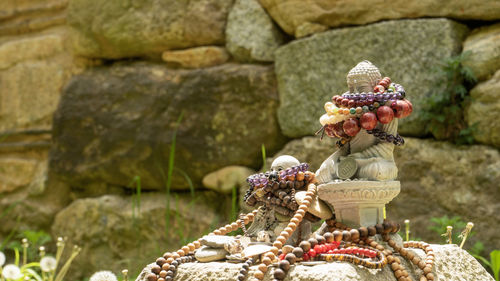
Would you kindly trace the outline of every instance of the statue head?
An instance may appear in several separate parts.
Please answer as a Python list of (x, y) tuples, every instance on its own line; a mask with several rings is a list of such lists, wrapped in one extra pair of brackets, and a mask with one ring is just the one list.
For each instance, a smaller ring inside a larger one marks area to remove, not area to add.
[(290, 168), (294, 166), (298, 166), (300, 163), (295, 157), (288, 155), (283, 155), (278, 157), (272, 162), (271, 169), (273, 171), (279, 171), (284, 170), (288, 168)]

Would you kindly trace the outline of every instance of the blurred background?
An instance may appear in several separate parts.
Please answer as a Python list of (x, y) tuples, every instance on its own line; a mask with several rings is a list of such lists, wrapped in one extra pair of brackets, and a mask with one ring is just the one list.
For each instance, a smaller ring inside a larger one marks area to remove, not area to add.
[(83, 247), (68, 276), (75, 280), (86, 280), (94, 271), (105, 269), (118, 272), (127, 267), (132, 276), (167, 250), (172, 250), (230, 221), (246, 208), (241, 203), (246, 177), (269, 166), (276, 155), (289, 154), (311, 164), (313, 172), (335, 149), (335, 140), (315, 137), (324, 103), (334, 95), (346, 92), (346, 73), (360, 61), (368, 59), (395, 82), (402, 84), (414, 106), (414, 114), (400, 122), (399, 132), (406, 138), (406, 145), (395, 152), (402, 192), (387, 208), (388, 219), (400, 222), (411, 219), (411, 238), (443, 244), (446, 225), (454, 225), (455, 240), (469, 220), (476, 225), (465, 247), (474, 255), (489, 258), (490, 251), (500, 248), (498, 229), (500, 214), (500, 0), (415, 1), (231, 0), (0, 0), (0, 248), (10, 260), (23, 237), (35, 248), (44, 244), (48, 251), (54, 251), (57, 236), (67, 237), (68, 244)]

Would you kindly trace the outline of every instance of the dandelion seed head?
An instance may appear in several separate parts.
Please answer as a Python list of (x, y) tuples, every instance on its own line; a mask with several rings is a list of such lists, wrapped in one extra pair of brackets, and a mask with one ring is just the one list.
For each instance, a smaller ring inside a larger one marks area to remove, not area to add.
[(5, 264), (6, 258), (5, 254), (2, 252), (0, 252), (0, 266), (3, 266)]
[(100, 271), (95, 273), (91, 276), (89, 281), (117, 281), (117, 277), (110, 271)]
[(45, 272), (51, 272), (55, 270), (56, 268), (57, 263), (55, 258), (50, 256), (44, 256), (40, 261), (40, 268)]
[(23, 276), (20, 269), (16, 265), (12, 264), (8, 264), (10, 265), (7, 265), (3, 268), (2, 273), (3, 277), (7, 278), (5, 279), (10, 279), (15, 280), (19, 279)]

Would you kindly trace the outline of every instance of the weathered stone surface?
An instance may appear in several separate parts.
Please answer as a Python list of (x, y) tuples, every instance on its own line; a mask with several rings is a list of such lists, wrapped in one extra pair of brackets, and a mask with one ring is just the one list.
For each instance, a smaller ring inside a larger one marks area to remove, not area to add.
[(9, 131), (27, 129), (51, 129), (52, 115), (56, 108), (59, 100), (61, 88), (71, 76), (81, 68), (76, 65), (65, 43), (67, 37), (65, 29), (59, 28), (47, 33), (21, 38), (14, 37), (13, 39), (0, 44), (0, 92), (0, 131)]
[(191, 48), (183, 50), (167, 51), (163, 52), (162, 59), (169, 64), (186, 68), (200, 68), (213, 66), (225, 63), (229, 59), (229, 55), (225, 49), (220, 47), (212, 46), (206, 46), (204, 47), (199, 47)]
[[(478, 145), (470, 146), (457, 146), (444, 142), (411, 138), (405, 138), (406, 145), (395, 150), (395, 158), (399, 172), (398, 179), (401, 183), (401, 192), (392, 202), (387, 205), (387, 215), (389, 219), (402, 223), (406, 219), (411, 219), (412, 237), (417, 237), (427, 241), (442, 242), (441, 237), (428, 229), (431, 217), (454, 216), (461, 216), (463, 220), (474, 222), (477, 233), (466, 243), (471, 246), (475, 241), (480, 240), (486, 245), (487, 251), (500, 248), (500, 244), (497, 238), (498, 234), (494, 225), (498, 225), (500, 221), (496, 214), (500, 211), (500, 194), (498, 190), (498, 183), (500, 179), (500, 154), (498, 150), (485, 146)], [(310, 137), (290, 141), (277, 155), (287, 154), (296, 155), (299, 160), (306, 162), (313, 159), (311, 170), (318, 168), (320, 163), (334, 152), (335, 148), (326, 142)]]
[(500, 88), (500, 70), (498, 70), (492, 78), (479, 84), (473, 88), (470, 92), (472, 98), (472, 102), (467, 110), (467, 117), (468, 125), (473, 127), (476, 123), (477, 130), (473, 131), (473, 135), (478, 142), (489, 144), (500, 147), (500, 125), (498, 121), (500, 118), (500, 102), (499, 98)]
[(208, 246), (214, 248), (224, 248), (224, 244), (234, 241), (235, 238), (230, 236), (220, 235), (205, 235), (200, 239), (200, 243), (203, 245)]
[(7, 35), (14, 35), (41, 30), (56, 25), (65, 24), (66, 11), (68, 0), (32, 0), (28, 1), (10, 0), (3, 0), (0, 15), (0, 36)]
[[(54, 119), (54, 144), (51, 156), (51, 170), (73, 186), (85, 187), (91, 181), (123, 186), (128, 186), (134, 176), (140, 176), (144, 189), (164, 189), (167, 175), (168, 162), (173, 137), (176, 130), (175, 166), (171, 188), (188, 188), (184, 171), (196, 186), (200, 186), (202, 177), (208, 173), (229, 165), (257, 166), (261, 160), (261, 145), (264, 144), (269, 151), (275, 150), (283, 142), (275, 116), (278, 100), (274, 74), (271, 67), (254, 65), (226, 65), (198, 70), (171, 70), (161, 65), (145, 63), (137, 63), (96, 68), (72, 79), (65, 89), (60, 105)], [(182, 118), (178, 129), (176, 123), (182, 114)]]
[(226, 47), (235, 59), (242, 62), (263, 61), (274, 61), (274, 52), (280, 45), (284, 43), (284, 36), (263, 8), (262, 8), (257, 0), (237, 0), (229, 13), (226, 31)]
[(167, 49), (175, 49), (206, 45), (224, 44), (224, 32), (227, 15), (233, 0), (207, 0), (187, 1), (165, 0), (155, 1), (151, 0), (136, 2), (88, 0), (72, 0), (68, 8), (68, 22), (74, 29), (74, 46), (77, 54), (88, 57), (113, 58), (158, 55)]
[[(56, 215), (52, 229), (53, 236), (67, 236), (70, 244), (76, 244), (82, 247), (81, 258), (75, 260), (68, 278), (77, 278), (88, 277), (90, 272), (105, 268), (114, 272), (119, 272), (124, 268), (128, 268), (130, 272), (138, 272), (144, 264), (159, 257), (166, 251), (171, 251), (178, 248), (183, 243), (183, 239), (195, 239), (208, 229), (216, 219), (214, 211), (201, 201), (196, 204), (191, 204), (189, 196), (182, 196), (176, 199), (171, 196), (169, 209), (167, 209), (166, 196), (158, 193), (141, 194), (140, 207), (138, 207), (136, 198), (107, 195), (98, 198), (78, 199)], [(167, 211), (171, 213), (168, 228), (165, 224), (166, 220), (165, 215)]]
[(276, 59), (275, 69), (278, 79), (280, 98), (280, 105), (278, 116), (281, 128), (285, 135), (292, 137), (311, 135), (320, 128), (319, 117), (324, 113), (323, 104), (336, 94), (341, 94), (347, 91), (346, 78), (347, 72), (360, 61), (369, 60), (381, 70), (382, 75), (389, 76), (394, 81), (403, 85), (414, 106), (413, 115), (400, 121), (399, 133), (416, 136), (425, 134), (425, 125), (418, 116), (422, 100), (440, 79), (432, 70), (438, 66), (442, 59), (455, 55), (460, 51), (462, 39), (468, 30), (465, 26), (446, 19), (422, 19), (416, 20), (389, 21), (361, 27), (344, 28), (325, 32), (309, 38), (298, 40), (279, 48), (275, 53)]
[(477, 233), (467, 244), (472, 246), (478, 239), (486, 245), (486, 253), (494, 249), (500, 248), (500, 243), (495, 225), (500, 225), (500, 219), (498, 215), (500, 211), (500, 194), (498, 190), (500, 179), (500, 155), (499, 151), (490, 147), (478, 145), (468, 146), (457, 146), (444, 142), (406, 138), (406, 144), (403, 148), (395, 150), (395, 157), (399, 171), (399, 178), (401, 182), (401, 193), (387, 206), (388, 218), (402, 222), (405, 219), (411, 219), (413, 236), (432, 241), (443, 241), (437, 234), (428, 230), (430, 218), (448, 215), (448, 217), (459, 216), (465, 221), (473, 221)]
[[(315, 281), (332, 280), (336, 281), (357, 280), (383, 281), (396, 280), (393, 272), (387, 265), (381, 270), (370, 270), (345, 262), (334, 262), (311, 266), (297, 265), (291, 267), (286, 280), (306, 280)], [(435, 255), (435, 264), (433, 270), (436, 280), (447, 280), (451, 281), (468, 280), (478, 280), (493, 281), (492, 276), (469, 254), (455, 245), (431, 245)], [(176, 274), (176, 280), (183, 281), (193, 281), (204, 280), (208, 281), (225, 280), (234, 280), (241, 268), (241, 264), (236, 264), (216, 262), (210, 263), (188, 263), (180, 265)], [(401, 257), (402, 265), (408, 270), (412, 280), (419, 280), (422, 272), (415, 266)], [(150, 271), (152, 264), (149, 264), (142, 272), (135, 281), (145, 281), (147, 275)], [(272, 275), (275, 267), (271, 267), (266, 274), (264, 280), (273, 280)], [(424, 251), (419, 250), (411, 250), (421, 258), (425, 257)], [(253, 276), (257, 268), (254, 266), (249, 269), (249, 276)]]
[(458, 19), (495, 20), (500, 18), (500, 3), (494, 0), (476, 1), (461, 0), (442, 2), (433, 0), (415, 1), (407, 1), (401, 0), (391, 1), (390, 4), (381, 0), (375, 0), (357, 1), (353, 0), (345, 1), (311, 0), (302, 1), (292, 0), (260, 0), (260, 2), (274, 20), (289, 34), (297, 36), (297, 31), (303, 28), (303, 26), (312, 24), (333, 27), (352, 25), (362, 25), (383, 20), (430, 17), (444, 17)]
[(497, 71), (500, 67), (500, 24), (496, 24), (490, 26), (479, 28), (473, 31), (467, 38), (464, 43), (464, 52), (470, 51), (471, 55), (464, 61), (464, 65), (471, 68), (478, 79), (481, 80), (487, 79)]
[(223, 193), (231, 193), (232, 189), (236, 187), (246, 186), (246, 178), (251, 175), (255, 173), (255, 171), (246, 167), (240, 166), (228, 166), (208, 174), (203, 178), (202, 182), (204, 187)]
[(33, 159), (13, 158), (0, 158), (0, 193), (10, 192), (20, 187), (26, 186), (31, 182), (34, 177), (37, 164), (37, 161)]

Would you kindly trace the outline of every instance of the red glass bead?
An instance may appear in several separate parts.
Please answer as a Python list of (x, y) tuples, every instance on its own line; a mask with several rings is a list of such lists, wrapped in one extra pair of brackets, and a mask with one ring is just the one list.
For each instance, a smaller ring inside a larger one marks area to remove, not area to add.
[(333, 131), (336, 136), (340, 138), (346, 138), (349, 136), (344, 132), (343, 127), (343, 122), (338, 122), (333, 125)]
[(308, 261), (310, 258), (308, 253), (304, 253), (302, 257), (302, 258), (304, 261)]
[(398, 101), (392, 103), (391, 108), (392, 108), (394, 112), (394, 116), (397, 118), (403, 118), (404, 114), (404, 101), (400, 100), (396, 100)]
[(327, 124), (325, 127), (325, 134), (326, 134), (330, 137), (334, 138), (338, 136), (335, 135), (334, 126), (333, 124)]
[(406, 116), (408, 116), (412, 113), (413, 109), (412, 103), (408, 100), (405, 99), (404, 101), (408, 104), (409, 108), (408, 113)]
[(336, 103), (338, 98), (339, 98), (339, 95), (334, 95), (332, 98), (332, 102)]
[(362, 128), (366, 130), (370, 130), (374, 129), (377, 124), (377, 117), (375, 113), (371, 112), (367, 112), (363, 114), (360, 119), (360, 124)]
[(356, 106), (356, 101), (352, 100), (349, 100), (348, 104), (348, 108), (349, 106), (351, 108)]
[(313, 248), (316, 253), (321, 253), (321, 246), (319, 245), (315, 245), (317, 246), (313, 246), (315, 247)]
[(330, 250), (326, 253), (329, 254), (333, 254), (334, 253), (333, 250)]
[(385, 80), (389, 83), (387, 84), (391, 84), (391, 78), (389, 77), (385, 77), (383, 78), (381, 79), (383, 80)]
[(356, 106), (357, 107), (363, 107), (361, 106), (365, 105), (365, 101), (358, 100), (358, 102), (357, 100), (355, 104)]
[(308, 253), (309, 257), (314, 258), (315, 257), (317, 253), (316, 252), (314, 249), (310, 249)]
[(285, 255), (284, 253), (280, 255), (279, 258), (281, 260), (283, 260), (285, 258), (286, 254)]
[(382, 106), (377, 109), (377, 115), (378, 119), (382, 124), (386, 124), (390, 123), (393, 120), (394, 116), (394, 112), (390, 107), (386, 106)]
[(349, 136), (355, 136), (360, 130), (360, 128), (358, 124), (358, 120), (355, 118), (351, 118), (345, 121), (344, 120), (343, 128), (344, 132)]

